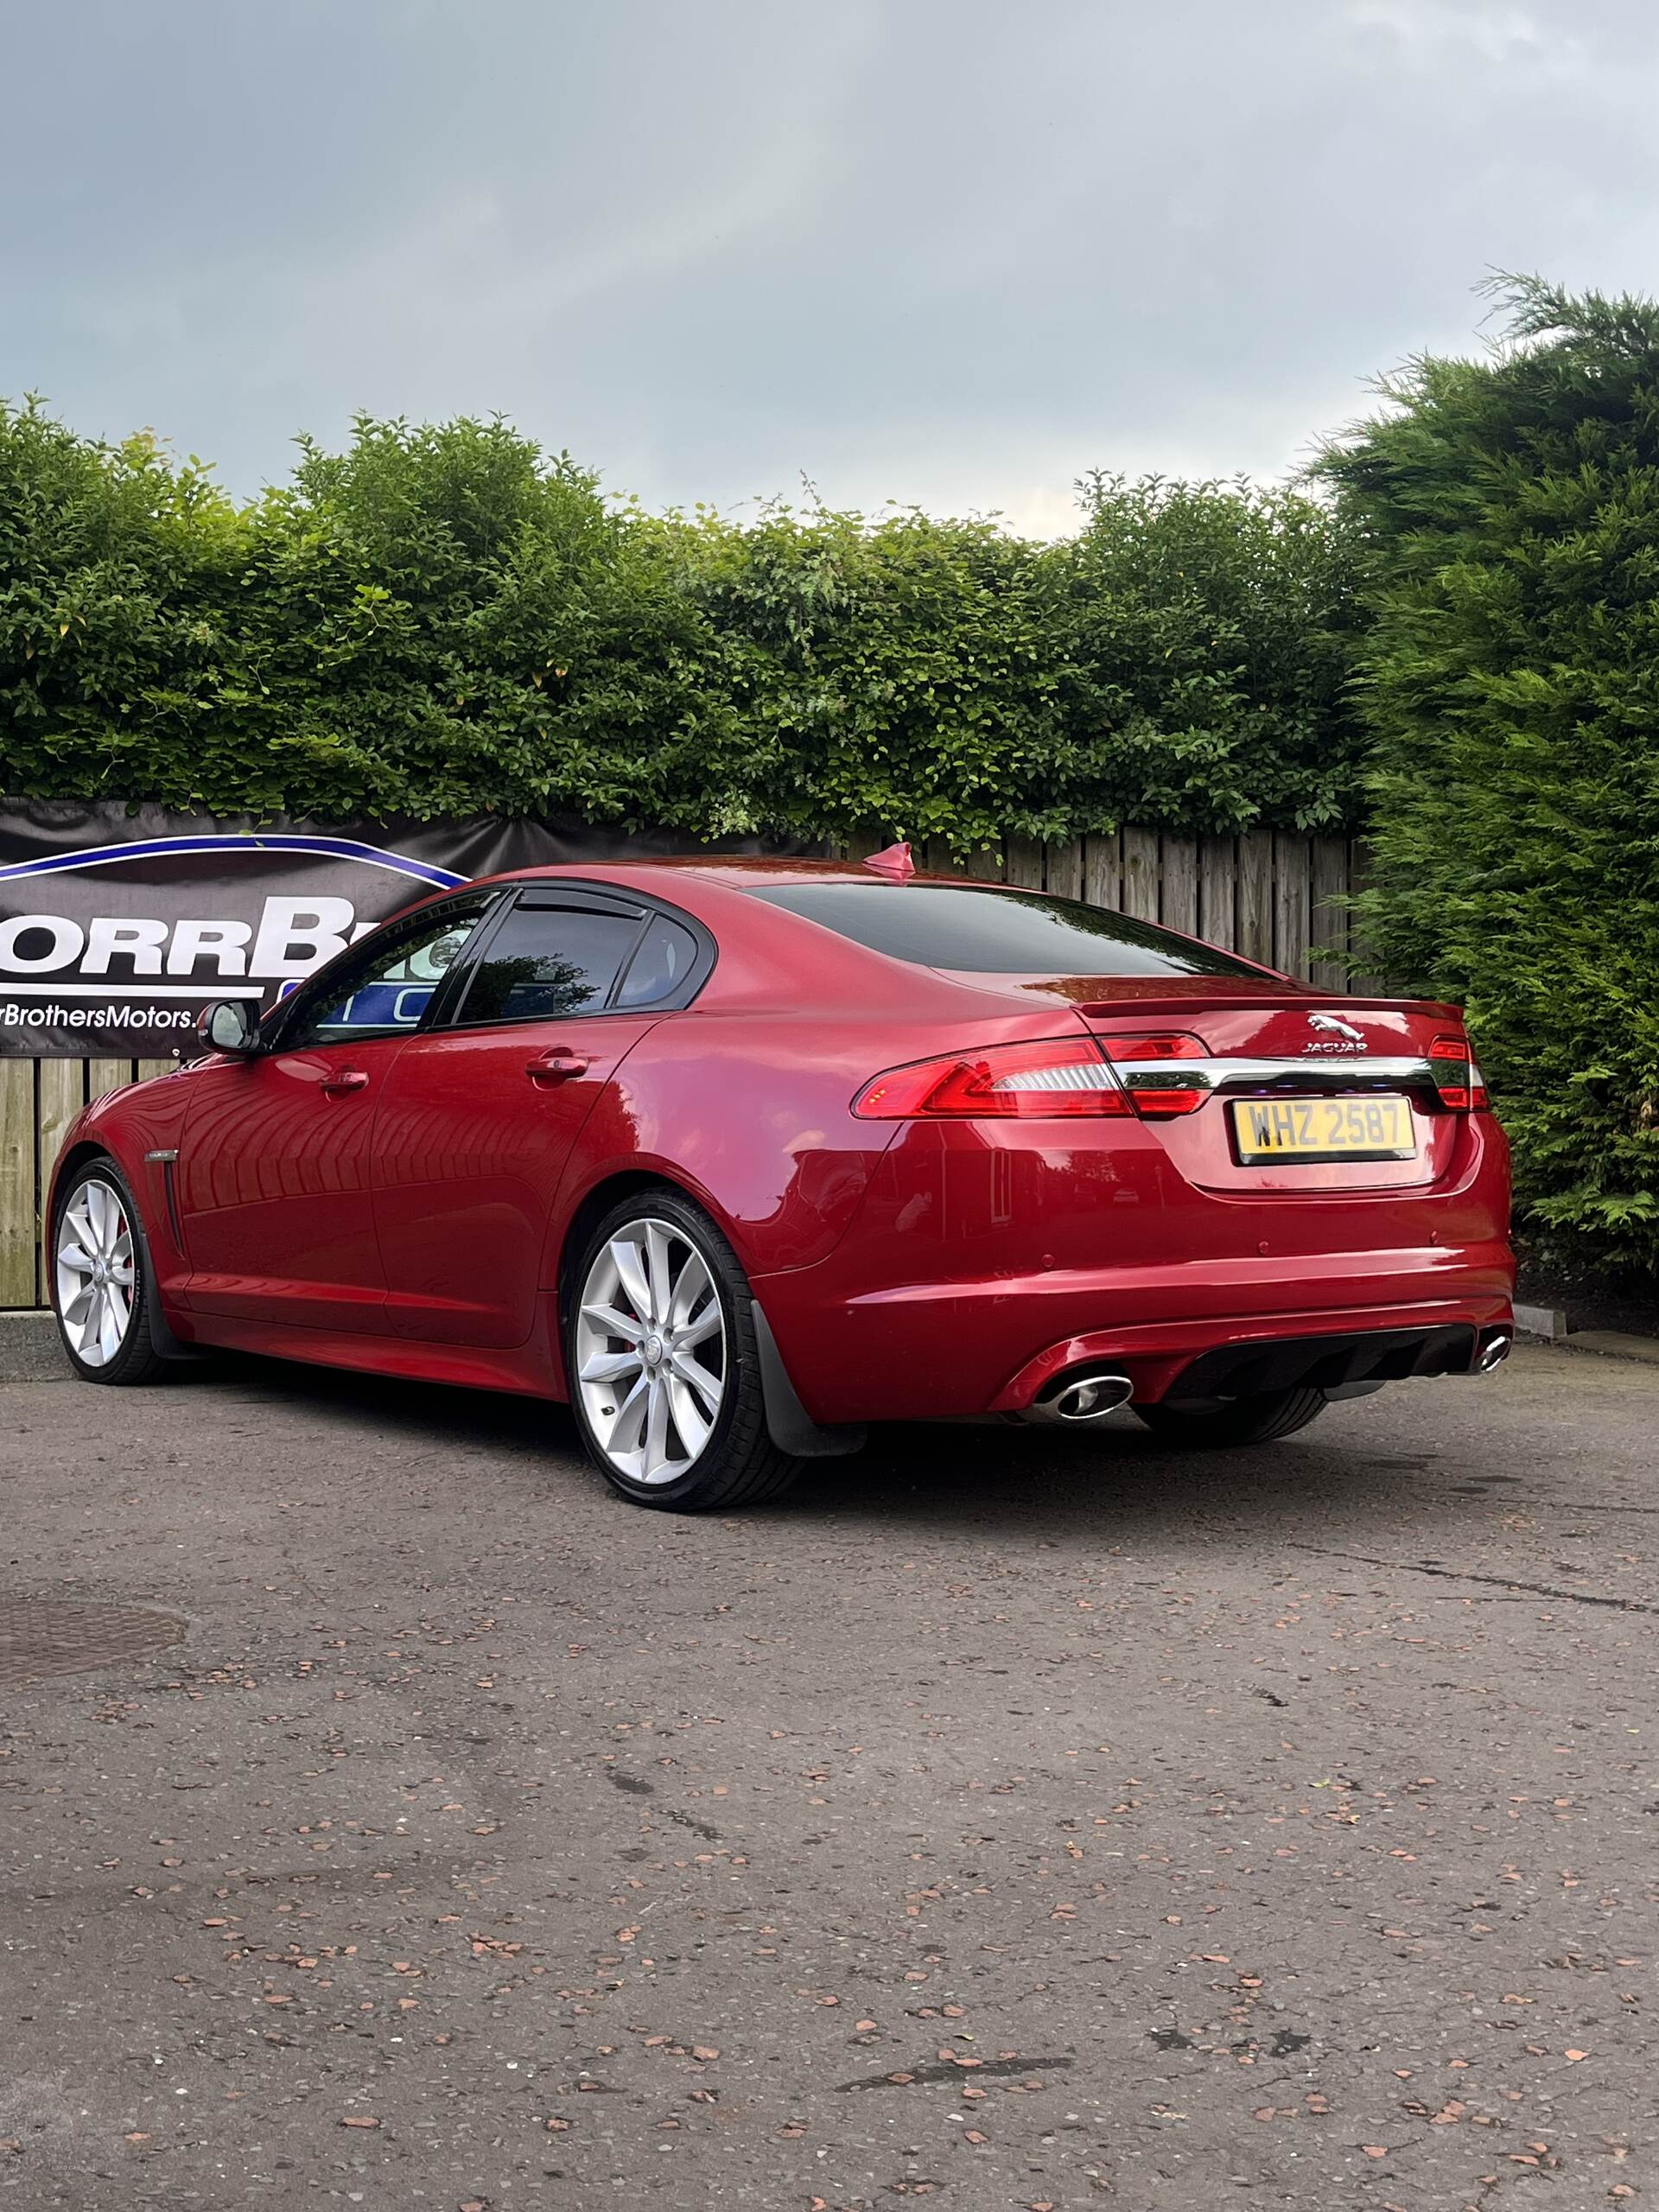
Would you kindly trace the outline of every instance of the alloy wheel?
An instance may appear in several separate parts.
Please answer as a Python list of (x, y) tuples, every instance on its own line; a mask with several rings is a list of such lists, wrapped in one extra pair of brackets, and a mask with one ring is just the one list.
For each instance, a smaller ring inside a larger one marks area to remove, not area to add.
[(576, 1382), (588, 1428), (600, 1452), (618, 1474), (635, 1483), (656, 1486), (675, 1482), (689, 1471), (706, 1447), (721, 1409), (728, 1385), (728, 1338), (721, 1299), (706, 1258), (680, 1226), (659, 1218), (642, 1217), (621, 1225), (596, 1254), (582, 1287), (575, 1333)]
[(59, 1225), (54, 1252), (58, 1308), (70, 1348), (86, 1367), (104, 1366), (120, 1351), (131, 1324), (136, 1280), (134, 1234), (119, 1195), (109, 1184), (92, 1177), (79, 1187), (64, 1210)]

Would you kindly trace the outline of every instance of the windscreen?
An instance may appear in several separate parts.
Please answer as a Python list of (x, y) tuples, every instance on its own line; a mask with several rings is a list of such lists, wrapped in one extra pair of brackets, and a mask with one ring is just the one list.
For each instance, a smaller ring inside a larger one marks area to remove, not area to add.
[(757, 889), (753, 896), (829, 928), (868, 948), (915, 964), (957, 971), (1069, 976), (1258, 976), (1262, 971), (1217, 948), (1174, 937), (1149, 923), (1077, 901), (1037, 893), (933, 884), (889, 885), (872, 882), (809, 882)]

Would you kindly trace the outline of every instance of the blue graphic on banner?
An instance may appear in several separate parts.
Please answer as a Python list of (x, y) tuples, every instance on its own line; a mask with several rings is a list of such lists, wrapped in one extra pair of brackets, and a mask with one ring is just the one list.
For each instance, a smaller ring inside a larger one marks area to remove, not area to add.
[(0, 880), (11, 880), (114, 865), (138, 859), (158, 858), (171, 860), (190, 854), (262, 855), (277, 853), (318, 855), (382, 868), (441, 888), (453, 887), (467, 879), (451, 870), (354, 840), (309, 834), (276, 832), (265, 834), (215, 834), (143, 840), (78, 849), (0, 866)]

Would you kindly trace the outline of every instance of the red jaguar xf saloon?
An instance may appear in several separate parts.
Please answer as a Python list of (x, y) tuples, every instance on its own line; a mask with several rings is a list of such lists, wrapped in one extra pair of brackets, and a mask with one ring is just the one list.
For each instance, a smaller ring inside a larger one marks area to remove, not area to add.
[(1143, 921), (1039, 893), (835, 862), (722, 858), (532, 870), (426, 899), (322, 967), (257, 1022), (238, 1000), (204, 1016), (207, 1056), (91, 1104), (73, 1125), (56, 1168), (48, 1216), (55, 1301), (69, 1357), (90, 1382), (133, 1383), (212, 1346), (568, 1400), (598, 1468), (631, 1501), (687, 1510), (774, 1495), (804, 1459), (856, 1448), (869, 1422), (976, 1419), (1089, 1423), (1126, 1404), (1156, 1433), (1185, 1443), (1250, 1444), (1290, 1434), (1336, 1401), (1414, 1376), (1482, 1374), (1503, 1358), (1512, 1329), (1507, 1154), (1455, 1007), (1321, 990)]

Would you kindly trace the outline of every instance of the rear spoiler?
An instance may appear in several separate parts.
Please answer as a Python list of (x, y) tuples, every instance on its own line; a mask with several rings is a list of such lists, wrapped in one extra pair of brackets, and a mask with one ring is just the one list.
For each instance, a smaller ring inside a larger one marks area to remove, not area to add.
[(1299, 1009), (1328, 1007), (1335, 1009), (1374, 1010), (1415, 1014), (1438, 1020), (1460, 1025), (1464, 1018), (1461, 1009), (1452, 1005), (1407, 997), (1349, 995), (1313, 986), (1236, 993), (1198, 985), (1189, 994), (1178, 997), (1146, 997), (1127, 995), (1122, 998), (1072, 1001), (1073, 1011), (1088, 1019), (1123, 1018), (1138, 1022), (1144, 1014), (1193, 1017), (1206, 1003), (1217, 1008), (1270, 1011), (1284, 1009), (1287, 1003)]

